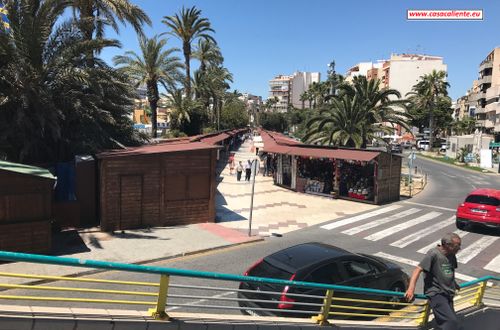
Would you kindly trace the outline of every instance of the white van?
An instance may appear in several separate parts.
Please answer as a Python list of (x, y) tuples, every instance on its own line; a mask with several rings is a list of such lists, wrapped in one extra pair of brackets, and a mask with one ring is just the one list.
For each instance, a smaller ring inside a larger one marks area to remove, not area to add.
[(419, 142), (418, 140), (416, 147), (417, 145), (417, 150), (429, 151), (428, 150), (430, 149), (429, 140), (420, 140)]

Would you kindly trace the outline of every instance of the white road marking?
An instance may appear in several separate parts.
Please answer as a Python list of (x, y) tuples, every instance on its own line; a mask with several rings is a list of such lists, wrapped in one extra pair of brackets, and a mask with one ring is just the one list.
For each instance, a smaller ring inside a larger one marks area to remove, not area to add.
[(379, 209), (366, 213), (360, 215), (334, 222), (321, 226), (321, 228), (329, 230), (349, 224), (363, 220), (368, 218), (388, 212), (398, 209), (402, 207), (401, 205), (391, 205), (391, 206)]
[[(373, 255), (390, 260), (401, 263), (406, 264), (413, 266), (418, 266), (419, 262), (409, 259), (392, 255), (383, 252), (379, 252)], [(477, 279), (477, 278), (463, 274), (455, 272), (455, 275), (456, 279), (459, 279), (463, 281), (472, 281)]]
[(405, 222), (389, 228), (375, 233), (365, 237), (364, 238), (368, 240), (377, 241), (395, 233), (399, 232), (408, 228), (440, 216), (443, 213), (433, 211), (419, 217)]
[[(430, 244), (425, 246), (417, 251), (419, 253), (426, 254), (431, 248), (435, 247), (442, 242), (441, 241), (440, 239)], [(464, 231), (460, 230), (455, 230), (454, 233), (458, 235), (462, 238), (468, 234), (469, 232)]]
[(412, 208), (390, 216), (389, 217), (373, 221), (371, 221), (363, 225), (357, 226), (341, 232), (348, 235), (358, 234), (357, 233), (376, 227), (380, 225), (385, 224), (398, 219), (402, 218), (420, 211), (421, 210), (416, 208)]
[(485, 270), (494, 271), (492, 272), (500, 273), (500, 254), (499, 254), (484, 267)]
[[(205, 302), (209, 301), (210, 298), (219, 298), (233, 294), (237, 293), (236, 292), (230, 291), (231, 292), (227, 292), (209, 297), (206, 297), (209, 299), (201, 299), (193, 302), (182, 304), (187, 306), (196, 305)], [(174, 307), (170, 307), (166, 308), (166, 311), (170, 311), (182, 308), (184, 306), (172, 306)]]
[(450, 175), (444, 172), (441, 172), (441, 174), (451, 178), (456, 178), (456, 176)]
[(456, 212), (456, 209), (447, 208), (443, 207), (436, 206), (425, 204), (424, 204), (413, 202), (412, 202), (405, 201), (401, 203), (416, 205), (431, 208), (433, 208), (443, 210), (449, 211)]
[(466, 248), (460, 251), (456, 256), (458, 261), (464, 264), (468, 262), (475, 257), (482, 251), (495, 242), (499, 237), (484, 236), (470, 245)]
[(455, 216), (454, 216), (418, 231), (390, 244), (392, 246), (401, 248), (405, 247), (414, 242), (419, 240), (420, 238), (431, 234), (437, 231), (454, 223), (455, 221)]

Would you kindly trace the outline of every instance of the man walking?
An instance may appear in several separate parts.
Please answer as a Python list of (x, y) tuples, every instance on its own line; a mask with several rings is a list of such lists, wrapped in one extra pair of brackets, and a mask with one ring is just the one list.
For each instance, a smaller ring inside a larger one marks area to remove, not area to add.
[(455, 270), (457, 267), (456, 253), (460, 250), (461, 244), (461, 239), (456, 233), (447, 233), (441, 240), (441, 244), (430, 250), (415, 269), (411, 277), (405, 296), (408, 301), (413, 300), (416, 284), (421, 272), (424, 271), (424, 294), (428, 296), (430, 305), (433, 311), (436, 323), (441, 330), (456, 330), (460, 328), (453, 304), (453, 299), (455, 292), (459, 287), (455, 280)]
[(245, 165), (245, 181), (250, 181), (251, 173), (252, 163), (249, 159)]

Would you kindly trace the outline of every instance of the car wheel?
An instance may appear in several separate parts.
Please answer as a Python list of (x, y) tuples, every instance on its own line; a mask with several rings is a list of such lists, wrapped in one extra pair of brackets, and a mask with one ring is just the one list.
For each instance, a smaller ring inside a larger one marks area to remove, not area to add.
[(461, 230), (465, 229), (466, 225), (467, 225), (466, 222), (457, 219), (456, 222), (456, 227)]

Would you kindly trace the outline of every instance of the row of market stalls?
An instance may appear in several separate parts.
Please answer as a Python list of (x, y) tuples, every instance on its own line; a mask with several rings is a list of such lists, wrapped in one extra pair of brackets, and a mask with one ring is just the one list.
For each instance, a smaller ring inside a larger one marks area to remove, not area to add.
[(275, 184), (300, 192), (377, 204), (385, 203), (399, 200), (402, 157), (382, 151), (374, 150), (328, 147), (313, 145), (307, 145), (279, 133), (262, 130), (261, 134), (267, 174), (272, 173)]
[[(63, 228), (97, 226), (103, 231), (110, 231), (153, 226), (166, 226), (204, 222), (213, 222), (215, 218), (216, 167), (218, 162), (225, 163), (229, 152), (238, 145), (241, 135), (247, 133), (247, 128), (177, 139), (165, 140), (153, 145), (102, 152), (94, 157), (78, 157), (66, 167), (74, 168), (65, 172), (74, 174), (55, 176), (45, 168), (15, 163), (0, 161), (0, 250), (42, 253), (50, 252), (51, 246), (51, 229), (56, 225)], [(64, 190), (63, 196), (72, 196), (65, 199), (58, 198), (58, 192)]]

